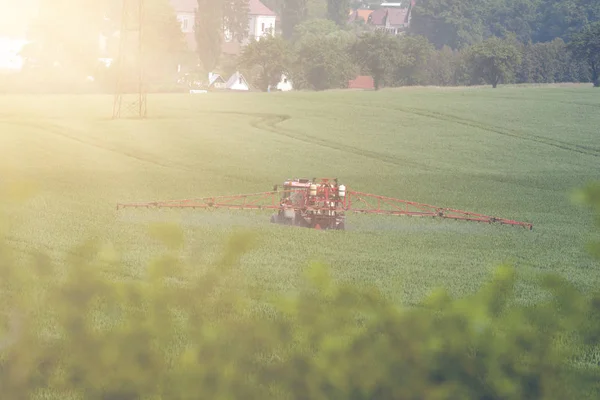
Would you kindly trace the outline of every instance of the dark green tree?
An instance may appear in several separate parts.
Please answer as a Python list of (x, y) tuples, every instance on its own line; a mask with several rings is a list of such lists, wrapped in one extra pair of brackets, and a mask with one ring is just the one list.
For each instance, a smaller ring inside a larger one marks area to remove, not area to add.
[(327, 18), (335, 22), (338, 26), (342, 27), (347, 25), (349, 12), (350, 8), (350, 0), (327, 0)]
[(287, 40), (291, 39), (294, 33), (295, 27), (303, 22), (307, 19), (308, 13), (307, 0), (283, 0), (282, 9), (281, 22), (282, 26), (281, 29), (283, 37)]
[(513, 40), (502, 39), (494, 37), (481, 43), (474, 45), (468, 49), (468, 58), (472, 73), (474, 78), (482, 78), (495, 89), (500, 82), (507, 82), (514, 77), (517, 67), (521, 61), (521, 54)]
[(521, 43), (528, 43), (533, 40), (539, 28), (540, 22), (540, 10), (543, 2), (540, 0), (497, 0), (499, 1), (489, 2), (489, 7), (487, 11), (482, 14), (491, 35), (502, 37), (513, 34)]
[(336, 31), (323, 36), (314, 34), (309, 34), (298, 39), (294, 48), (295, 55), (292, 67), (292, 79), (296, 87), (317, 90), (322, 90), (347, 87), (348, 81), (356, 76), (358, 68), (352, 61), (349, 50), (353, 40), (353, 35), (342, 31)]
[(239, 60), (239, 64), (242, 69), (250, 70), (256, 67), (259, 68), (259, 85), (260, 89), (266, 91), (269, 85), (275, 85), (279, 82), (281, 75), (287, 72), (290, 58), (289, 49), (289, 43), (279, 36), (273, 37), (269, 36), (258, 41), (254, 41), (244, 48)]
[(431, 56), (435, 50), (433, 46), (426, 37), (418, 35), (403, 36), (400, 41), (400, 50), (403, 56), (400, 63), (398, 63), (396, 67), (395, 80), (397, 85), (422, 85), (427, 83), (427, 65)]
[(340, 30), (335, 23), (331, 20), (322, 18), (316, 19), (311, 19), (301, 23), (295, 26), (292, 38), (295, 42), (309, 37), (323, 37), (328, 36), (334, 34)]
[(351, 48), (351, 52), (354, 62), (360, 67), (362, 74), (369, 74), (373, 77), (375, 88), (377, 91), (387, 79), (389, 81), (390, 76), (398, 64), (400, 64), (402, 55), (400, 43), (398, 39), (381, 31), (377, 31), (370, 33), (365, 33), (355, 42)]
[(600, 21), (583, 27), (583, 30), (573, 35), (572, 39), (568, 46), (575, 58), (583, 62), (587, 63), (594, 87), (600, 87)]
[(458, 85), (457, 73), (458, 73), (460, 54), (458, 51), (454, 50), (447, 46), (443, 46), (439, 51), (434, 51), (432, 52), (426, 65), (427, 80), (429, 84), (437, 86), (445, 86)]
[(412, 18), (410, 28), (411, 33), (424, 36), (439, 49), (445, 45), (455, 49), (461, 49), (484, 39), (487, 35), (488, 29), (486, 17), (488, 9), (487, 0), (422, 0), (417, 2), (412, 12)]
[(197, 46), (197, 50), (199, 58), (205, 71), (211, 71), (217, 66), (221, 52), (221, 46), (223, 38), (222, 13), (221, 4), (215, 0), (198, 0), (198, 8), (196, 16), (195, 29), (195, 34)]
[(248, 37), (248, 24), (247, 20), (248, 10), (248, 0), (197, 0), (198, 4), (195, 27), (195, 34), (197, 45), (197, 52), (205, 71), (210, 72), (218, 65), (220, 56), (222, 52), (222, 44), (226, 35), (230, 35), (232, 39), (240, 43)]
[(582, 30), (584, 26), (594, 22), (600, 21), (600, 2), (593, 0), (547, 0), (540, 3), (539, 12), (539, 20), (538, 29), (534, 38), (535, 41), (544, 42), (550, 41), (558, 37), (562, 38), (566, 40), (573, 34)]

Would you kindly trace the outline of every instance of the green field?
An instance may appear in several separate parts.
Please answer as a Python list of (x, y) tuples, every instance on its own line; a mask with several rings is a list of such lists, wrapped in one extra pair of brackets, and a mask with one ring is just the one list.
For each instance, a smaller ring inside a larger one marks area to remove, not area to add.
[[(600, 269), (583, 248), (593, 235), (591, 212), (571, 200), (571, 192), (600, 177), (600, 96), (591, 88), (527, 88), (505, 87), (497, 89), (409, 89), (375, 92), (277, 93), (266, 94), (150, 95), (147, 121), (111, 120), (112, 98), (108, 96), (0, 96), (0, 190), (17, 187), (31, 189), (33, 195), (20, 203), (4, 195), (1, 206), (9, 222), (8, 243), (24, 256), (40, 249), (58, 260), (87, 238), (100, 237), (106, 244), (106, 257), (122, 254), (122, 277), (141, 277), (146, 261), (163, 249), (147, 234), (150, 222), (176, 222), (184, 228), (186, 239), (184, 255), (191, 265), (200, 267), (220, 256), (224, 240), (232, 231), (250, 229), (258, 233), (259, 245), (243, 258), (243, 279), (281, 292), (295, 289), (309, 261), (323, 261), (330, 265), (335, 278), (378, 287), (394, 300), (413, 304), (441, 284), (457, 295), (474, 292), (496, 266), (504, 262), (514, 263), (525, 278), (538, 271), (561, 273), (584, 290), (600, 285)], [(348, 231), (318, 231), (269, 225), (269, 211), (116, 210), (116, 202), (161, 200), (267, 191), (288, 177), (337, 177), (351, 189), (535, 223), (532, 231), (517, 227), (425, 219), (359, 215), (348, 215)], [(521, 284), (519, 294), (524, 301), (534, 296), (527, 284)]]

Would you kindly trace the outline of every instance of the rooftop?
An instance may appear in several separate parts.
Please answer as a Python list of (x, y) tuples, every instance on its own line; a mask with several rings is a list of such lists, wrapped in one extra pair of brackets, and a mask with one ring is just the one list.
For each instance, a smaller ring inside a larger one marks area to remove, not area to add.
[(272, 16), (276, 16), (275, 12), (274, 12), (267, 7), (259, 0), (249, 0), (249, 14), (251, 15)]

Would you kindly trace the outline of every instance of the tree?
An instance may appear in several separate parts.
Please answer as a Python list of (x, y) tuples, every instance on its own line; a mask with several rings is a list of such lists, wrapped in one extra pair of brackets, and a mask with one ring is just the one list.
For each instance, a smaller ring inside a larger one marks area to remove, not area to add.
[(195, 33), (198, 55), (205, 71), (211, 71), (217, 66), (221, 52), (222, 36), (223, 35), (222, 24), (221, 4), (216, 0), (198, 0), (198, 9), (196, 14)]
[(546, 0), (541, 3), (538, 11), (539, 15), (539, 27), (534, 38), (535, 41), (542, 42), (547, 42), (559, 37), (565, 40), (575, 33), (581, 31), (586, 25), (600, 20), (600, 3), (596, 0)]
[(426, 37), (418, 35), (405, 36), (400, 39), (400, 50), (403, 56), (400, 63), (398, 63), (396, 70), (396, 84), (405, 85), (419, 85), (427, 83), (427, 65), (431, 56), (435, 50), (433, 46)]
[(600, 22), (596, 22), (585, 27), (577, 34), (573, 35), (572, 40), (568, 45), (575, 58), (584, 62), (588, 65), (594, 87), (600, 87)]
[(350, 0), (327, 0), (327, 18), (335, 22), (340, 27), (347, 25), (348, 17), (348, 11), (350, 8)]
[(142, 41), (144, 59), (144, 68), (148, 79), (159, 79), (170, 74), (175, 74), (177, 70), (177, 66), (187, 54), (188, 50), (182, 33), (174, 11), (170, 4), (165, 0), (145, 0), (143, 36)]
[(274, 37), (269, 36), (251, 43), (245, 47), (240, 57), (239, 63), (242, 68), (251, 69), (258, 66), (260, 70), (259, 87), (263, 90), (267, 90), (269, 85), (276, 85), (281, 77), (286, 71), (289, 61), (289, 57), (288, 42), (278, 36)]
[(29, 36), (32, 43), (25, 51), (25, 56), (31, 60), (35, 60), (37, 65), (46, 68), (59, 64), (63, 69), (69, 69), (72, 75), (86, 76), (93, 70), (99, 55), (98, 37), (103, 27), (103, 17), (109, 8), (110, 0), (92, 1), (94, 0), (79, 1), (75, 3), (65, 0), (41, 0), (38, 6), (39, 12), (30, 29)]
[(445, 45), (455, 49), (462, 49), (479, 42), (485, 38), (487, 33), (487, 12), (489, 8), (486, 0), (422, 0), (417, 3), (412, 12), (412, 19), (409, 32), (424, 36), (439, 49)]
[[(135, 35), (127, 35), (129, 40), (121, 52), (119, 44), (123, 4), (117, 0), (81, 1), (74, 3), (61, 0), (57, 1), (42, 0), (39, 9), (39, 16), (32, 25), (30, 33), (31, 45), (24, 49), (23, 55), (27, 63), (32, 62), (54, 76), (45, 78), (56, 83), (60, 80), (69, 82), (82, 81), (85, 76), (92, 75), (100, 79), (98, 67), (98, 57), (121, 58), (128, 67), (132, 67), (140, 61), (137, 56), (138, 40)], [(144, 32), (142, 42), (143, 64), (147, 80), (163, 77), (176, 70), (176, 66), (185, 52), (185, 43), (173, 10), (167, 0), (146, 0), (142, 28)], [(134, 1), (129, 3), (131, 7), (129, 15), (131, 27), (138, 24), (137, 3)], [(98, 38), (101, 34), (107, 38), (106, 49), (101, 48)], [(133, 69), (126, 67), (130, 73)]]
[(349, 48), (352, 42), (350, 37), (344, 32), (333, 32), (326, 36), (308, 35), (299, 39), (295, 46), (295, 57), (291, 75), (296, 87), (300, 88), (304, 87), (315, 90), (322, 90), (347, 87), (348, 81), (356, 76), (357, 69), (350, 56)]
[(307, 0), (283, 0), (281, 21), (283, 37), (287, 40), (291, 39), (294, 33), (295, 27), (306, 20), (308, 13)]
[(427, 78), (428, 84), (439, 86), (449, 86), (458, 84), (457, 73), (460, 55), (458, 51), (452, 50), (449, 46), (445, 46), (438, 51), (433, 51), (426, 65)]
[(322, 18), (312, 19), (303, 22), (294, 27), (292, 38), (295, 41), (297, 41), (308, 38), (310, 36), (318, 38), (321, 37), (325, 37), (334, 34), (340, 30), (335, 23), (331, 20)]
[(197, 45), (197, 50), (199, 58), (206, 72), (212, 71), (218, 64), (221, 53), (221, 47), (226, 34), (239, 43), (246, 39), (248, 34), (247, 30), (248, 0), (197, 0), (198, 4), (195, 27), (195, 34)]
[(402, 55), (398, 39), (381, 31), (363, 34), (352, 46), (351, 51), (354, 61), (361, 69), (363, 73), (368, 73), (373, 77), (375, 89), (378, 90), (386, 77), (390, 75), (399, 62)]
[(521, 60), (521, 55), (514, 42), (510, 40), (493, 37), (481, 43), (471, 46), (468, 51), (468, 58), (474, 77), (477, 78), (481, 77), (495, 89), (500, 82), (506, 82), (514, 76), (517, 66)]

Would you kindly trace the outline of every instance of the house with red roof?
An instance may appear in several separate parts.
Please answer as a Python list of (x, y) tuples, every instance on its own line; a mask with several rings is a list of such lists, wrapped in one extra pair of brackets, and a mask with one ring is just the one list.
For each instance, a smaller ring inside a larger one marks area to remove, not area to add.
[(394, 35), (398, 35), (404, 33), (409, 27), (411, 19), (412, 10), (416, 0), (407, 0), (406, 5), (403, 3), (382, 3), (381, 7), (375, 10), (365, 9), (359, 9), (355, 10), (350, 13), (348, 22), (352, 23), (354, 22), (363, 21), (369, 26), (377, 30), (381, 30)]
[[(243, 46), (247, 45), (252, 40), (258, 40), (267, 35), (274, 35), (277, 28), (276, 25), (278, 19), (276, 14), (262, 3), (260, 0), (248, 0), (248, 6), (249, 10), (248, 15), (248, 37), (241, 43), (234, 39), (230, 31), (224, 28), (222, 50), (224, 54), (232, 55), (236, 55), (240, 53)], [(181, 25), (181, 29), (185, 36), (190, 51), (196, 51), (196, 42), (194, 30), (195, 18), (198, 6), (197, 0), (169, 0)]]
[(375, 88), (373, 76), (358, 76), (354, 79), (349, 81), (348, 84), (348, 89), (356, 89), (371, 90)]
[(348, 22), (352, 23), (355, 22), (360, 22), (365, 23), (368, 21), (369, 17), (373, 12), (375, 10), (367, 9), (355, 9), (357, 10), (352, 10), (350, 13)]

